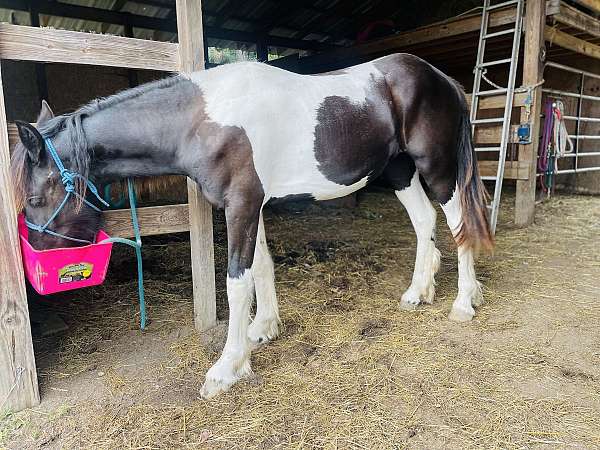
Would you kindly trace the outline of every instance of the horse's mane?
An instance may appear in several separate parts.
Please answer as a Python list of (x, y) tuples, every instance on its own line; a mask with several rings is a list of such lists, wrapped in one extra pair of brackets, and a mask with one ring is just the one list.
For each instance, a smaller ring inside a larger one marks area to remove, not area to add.
[[(86, 191), (86, 186), (93, 149), (89, 147), (82, 124), (85, 118), (126, 101), (135, 99), (152, 90), (171, 87), (182, 79), (179, 75), (145, 84), (123, 91), (108, 97), (95, 99), (73, 112), (51, 118), (38, 126), (38, 130), (44, 138), (50, 138), (62, 132), (67, 133), (71, 149), (69, 169), (80, 174), (83, 178), (76, 178), (76, 191), (79, 195), (77, 209), (78, 211), (83, 203), (81, 199), (85, 197)], [(13, 178), (16, 195), (17, 210), (21, 212), (25, 203), (27, 194), (26, 189), (31, 173), (31, 167), (27, 159), (27, 149), (18, 141), (11, 156), (11, 171)]]

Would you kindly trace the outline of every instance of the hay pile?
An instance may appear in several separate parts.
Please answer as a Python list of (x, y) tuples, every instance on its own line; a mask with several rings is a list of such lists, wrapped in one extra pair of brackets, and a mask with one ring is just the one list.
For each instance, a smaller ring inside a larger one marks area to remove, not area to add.
[[(40, 446), (106, 448), (276, 448), (281, 447), (370, 448), (496, 448), (600, 446), (600, 328), (600, 265), (597, 253), (600, 240), (600, 199), (591, 197), (561, 197), (539, 207), (537, 224), (524, 231), (510, 228), (512, 197), (504, 203), (496, 256), (481, 258), (478, 269), (487, 301), (472, 324), (458, 325), (445, 319), (456, 294), (456, 255), (440, 211), (438, 233), (442, 259), (435, 304), (410, 313), (398, 309), (399, 299), (411, 280), (416, 239), (406, 215), (392, 194), (366, 193), (356, 210), (313, 209), (302, 214), (272, 214), (267, 217), (267, 233), (276, 265), (277, 286), (283, 323), (281, 338), (251, 356), (255, 375), (210, 403), (197, 398), (204, 373), (216, 359), (224, 338), (224, 324), (204, 337), (193, 333), (188, 243), (151, 239), (145, 252), (150, 323), (147, 333), (138, 332), (133, 260), (131, 256), (112, 266), (110, 285), (77, 293), (77, 297), (52, 303), (72, 327), (66, 334), (36, 342), (44, 403), (39, 409), (4, 418), (0, 427), (0, 441), (11, 448), (36, 448)], [(217, 230), (217, 264), (220, 318), (226, 318), (224, 285), (225, 241), (222, 219)]]

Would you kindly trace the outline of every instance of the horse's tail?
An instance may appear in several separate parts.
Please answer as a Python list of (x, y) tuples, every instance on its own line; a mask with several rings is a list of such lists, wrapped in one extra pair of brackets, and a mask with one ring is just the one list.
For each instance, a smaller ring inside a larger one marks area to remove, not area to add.
[(490, 252), (494, 246), (494, 240), (488, 220), (487, 202), (489, 197), (485, 187), (480, 177), (475, 151), (474, 151), (470, 119), (465, 97), (461, 92), (462, 108), (458, 140), (457, 157), (457, 186), (462, 213), (462, 224), (456, 236), (457, 244), (477, 249), (481, 248)]

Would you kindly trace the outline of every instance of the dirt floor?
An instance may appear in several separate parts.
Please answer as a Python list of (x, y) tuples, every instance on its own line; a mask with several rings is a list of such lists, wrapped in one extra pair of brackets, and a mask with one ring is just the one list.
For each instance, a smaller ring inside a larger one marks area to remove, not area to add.
[[(79, 291), (72, 295), (32, 301), (32, 313), (36, 318), (56, 311), (70, 327), (67, 331), (42, 339), (39, 324), (33, 329), (43, 404), (33, 410), (0, 416), (0, 445), (12, 449), (47, 448), (322, 448), (600, 448), (600, 197), (559, 196), (538, 207), (536, 224), (523, 231), (510, 226), (512, 197), (504, 202), (495, 256), (480, 257), (478, 269), (486, 300), (472, 323), (456, 324), (446, 319), (457, 290), (456, 254), (440, 212), (437, 238), (442, 257), (435, 304), (410, 312), (399, 310), (400, 295), (409, 286), (416, 240), (406, 214), (392, 194), (365, 193), (355, 209), (327, 209), (312, 207), (302, 213), (281, 210), (268, 214), (266, 228), (275, 262), (282, 321), (282, 337), (251, 356), (255, 375), (211, 402), (198, 399), (203, 376), (224, 344), (225, 323), (203, 336), (193, 333), (188, 241), (182, 236), (146, 240), (145, 261), (150, 322), (147, 332), (139, 332), (134, 260), (128, 248), (120, 249), (113, 259), (109, 281), (102, 287)], [(226, 319), (224, 291), (225, 238), (221, 219), (216, 232), (219, 318)]]

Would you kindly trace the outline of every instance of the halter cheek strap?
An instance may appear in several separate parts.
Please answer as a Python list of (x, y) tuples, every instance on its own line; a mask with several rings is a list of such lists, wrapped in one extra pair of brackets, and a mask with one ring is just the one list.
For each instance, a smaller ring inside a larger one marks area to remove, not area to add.
[(75, 188), (75, 180), (78, 178), (84, 180), (90, 192), (104, 205), (108, 207), (108, 203), (100, 196), (96, 187), (92, 182), (86, 179), (80, 174), (69, 170), (65, 168), (50, 138), (44, 138), (46, 149), (54, 161), (59, 171), (66, 193), (62, 201), (44, 225), (40, 225), (34, 224), (25, 219), (26, 226), (30, 229), (41, 233), (45, 233), (68, 240), (85, 244), (92, 244), (93, 242), (68, 236), (54, 231), (48, 228), (64, 207), (71, 196), (75, 196), (83, 201), (89, 207), (97, 211), (101, 211), (99, 208), (80, 195)]

